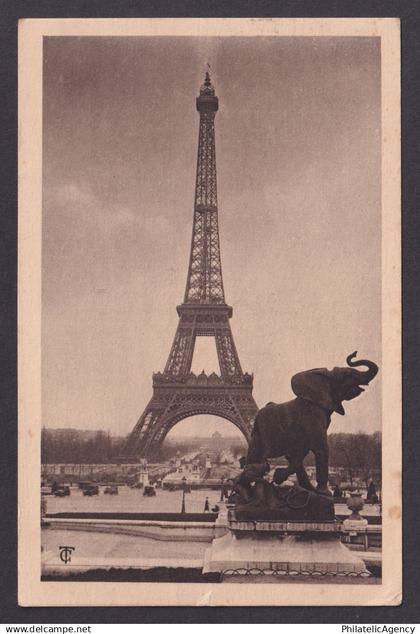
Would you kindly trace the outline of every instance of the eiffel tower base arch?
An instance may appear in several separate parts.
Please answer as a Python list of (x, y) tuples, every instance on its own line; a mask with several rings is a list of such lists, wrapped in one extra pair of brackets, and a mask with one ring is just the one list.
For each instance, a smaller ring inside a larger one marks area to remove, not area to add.
[(157, 455), (167, 435), (174, 425), (186, 418), (203, 414), (218, 416), (232, 422), (241, 432), (249, 444), (253, 421), (258, 408), (252, 395), (252, 376), (244, 374), (241, 378), (241, 382), (231, 383), (225, 381), (216, 374), (208, 375), (204, 374), (196, 375), (191, 373), (182, 381), (171, 381), (166, 375), (158, 373), (153, 376), (153, 395), (136, 425), (128, 440), (125, 454), (137, 458), (146, 458), (150, 460)]

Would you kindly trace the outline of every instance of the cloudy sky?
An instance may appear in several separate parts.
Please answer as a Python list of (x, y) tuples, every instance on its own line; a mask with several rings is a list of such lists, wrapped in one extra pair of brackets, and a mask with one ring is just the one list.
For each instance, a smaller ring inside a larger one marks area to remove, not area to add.
[[(254, 373), (254, 393), (257, 404), (291, 399), (290, 377), (303, 369), (344, 365), (346, 356), (354, 350), (381, 363), (380, 279), (380, 41), (374, 38), (261, 38), (135, 37), (125, 38), (44, 38), (43, 375), (43, 424), (53, 427), (104, 428), (116, 433), (129, 433), (151, 396), (151, 372), (163, 370), (177, 325), (176, 305), (183, 301), (191, 237), (198, 128), (195, 100), (208, 61), (220, 106), (216, 119), (216, 138), (220, 233), (226, 301), (234, 307), (232, 327), (243, 369)], [(345, 417), (334, 415), (331, 431), (380, 430), (380, 381), (378, 377), (360, 398), (347, 404)], [(193, 369), (213, 370), (213, 351), (201, 344)]]

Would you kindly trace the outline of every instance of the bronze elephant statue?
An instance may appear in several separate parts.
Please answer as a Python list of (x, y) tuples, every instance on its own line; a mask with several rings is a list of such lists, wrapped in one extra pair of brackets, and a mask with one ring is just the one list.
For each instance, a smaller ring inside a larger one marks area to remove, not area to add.
[[(314, 490), (302, 462), (310, 450), (315, 454), (317, 492), (329, 493), (327, 486), (328, 480), (328, 449), (327, 432), (333, 412), (345, 415), (342, 402), (356, 398), (364, 391), (360, 386), (368, 384), (377, 374), (378, 366), (371, 361), (365, 360), (354, 361), (357, 351), (348, 356), (346, 361), (349, 367), (336, 367), (331, 370), (320, 368), (298, 373), (291, 379), (291, 387), (297, 398), (282, 404), (269, 403), (257, 413), (254, 424), (246, 460), (247, 464), (263, 463), (269, 458), (285, 456), (290, 466), (282, 470), (283, 481), (292, 473), (296, 473), (299, 484), (309, 490)], [(359, 366), (367, 366), (365, 371), (354, 369)]]

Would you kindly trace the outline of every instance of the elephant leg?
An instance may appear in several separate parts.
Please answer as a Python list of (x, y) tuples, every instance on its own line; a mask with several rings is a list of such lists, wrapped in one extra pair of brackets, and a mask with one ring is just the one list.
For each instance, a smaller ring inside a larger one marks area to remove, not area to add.
[(284, 472), (285, 479), (287, 479), (289, 475), (295, 473), (296, 469), (296, 461), (288, 456), (285, 456), (288, 461), (288, 466), (282, 469), (283, 474)]
[(317, 492), (323, 493), (331, 495), (327, 485), (328, 483), (328, 472), (329, 458), (328, 445), (326, 441), (323, 446), (314, 451), (315, 456), (316, 468)]
[(300, 451), (295, 453), (291, 453), (285, 457), (288, 460), (289, 464), (286, 470), (287, 475), (291, 475), (295, 472), (299, 480), (299, 476), (298, 472), (301, 473), (302, 468), (306, 476), (306, 472), (303, 466), (303, 461), (307, 453), (306, 451)]
[(275, 471), (273, 477), (273, 482), (279, 485), (286, 481), (290, 475), (296, 472), (296, 468), (298, 463), (294, 457), (293, 458), (289, 455), (284, 456), (288, 462), (288, 467), (278, 467)]
[(303, 463), (302, 463), (297, 467), (296, 472), (297, 478), (299, 485), (306, 489), (310, 491), (316, 491), (315, 487), (312, 484), (309, 478)]

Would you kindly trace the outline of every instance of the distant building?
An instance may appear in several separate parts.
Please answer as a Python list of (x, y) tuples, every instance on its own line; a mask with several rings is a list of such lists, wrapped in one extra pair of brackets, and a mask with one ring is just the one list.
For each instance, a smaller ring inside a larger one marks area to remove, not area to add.
[(82, 477), (105, 474), (108, 473), (115, 473), (118, 475), (125, 475), (139, 469), (139, 462), (135, 463), (110, 463), (100, 464), (70, 463), (50, 463), (41, 465), (41, 473), (42, 477), (53, 476)]

